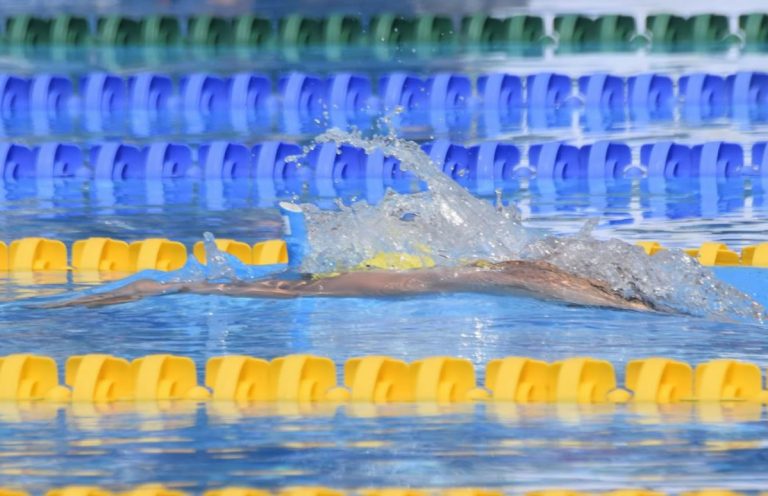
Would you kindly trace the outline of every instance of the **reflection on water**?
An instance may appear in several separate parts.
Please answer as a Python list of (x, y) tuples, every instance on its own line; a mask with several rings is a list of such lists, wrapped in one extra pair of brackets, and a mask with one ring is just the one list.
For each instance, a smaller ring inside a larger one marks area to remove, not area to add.
[(422, 411), (420, 405), (391, 405), (361, 412), (355, 407), (306, 406), (302, 412), (273, 405), (255, 405), (222, 409), (220, 404), (121, 407), (117, 411), (85, 412), (73, 407), (48, 410), (49, 406), (0, 404), (0, 451), (3, 460), (0, 470), (3, 482), (37, 492), (58, 484), (100, 484), (112, 489), (123, 489), (152, 480), (194, 491), (223, 485), (237, 479), (238, 484), (270, 488), (301, 484), (326, 485), (345, 489), (367, 486), (489, 486), (517, 492), (555, 486), (597, 491), (638, 485), (669, 492), (715, 485), (744, 490), (763, 489), (768, 479), (759, 468), (765, 455), (766, 415), (763, 408), (726, 405), (667, 405), (654, 412), (612, 406), (516, 405), (443, 406), (439, 411)]
[[(436, 354), (435, 343), (440, 342), (440, 354), (469, 357), (478, 367), (493, 358), (515, 355), (551, 360), (581, 355), (594, 356), (619, 364), (646, 356), (664, 356), (696, 363), (724, 357), (753, 361), (762, 366), (768, 353), (764, 327), (745, 323), (721, 322), (676, 315), (663, 315), (574, 307), (522, 298), (463, 294), (400, 299), (373, 300), (348, 298), (336, 299), (256, 300), (209, 296), (176, 295), (98, 309), (74, 308), (51, 310), (29, 307), (19, 302), (1, 303), (0, 318), (4, 338), (0, 342), (0, 355), (30, 351), (53, 356), (60, 362), (72, 355), (103, 352), (130, 358), (159, 352), (190, 356), (198, 364), (215, 355), (246, 354), (270, 359), (282, 355), (305, 352), (327, 356), (340, 363), (353, 356), (384, 354), (411, 361)], [(17, 287), (4, 286), (12, 296)]]
[[(403, 417), (440, 418), (449, 423), (460, 420), (463, 416), (481, 414), (487, 422), (508, 425), (520, 425), (535, 421), (568, 424), (575, 427), (585, 423), (626, 421), (632, 424), (652, 425), (663, 424), (684, 426), (694, 424), (727, 424), (763, 421), (767, 410), (761, 403), (738, 401), (706, 402), (687, 401), (667, 404), (654, 403), (602, 404), (541, 403), (527, 404), (498, 401), (448, 404), (426, 403), (392, 403), (388, 404), (311, 402), (255, 402), (178, 400), (174, 401), (128, 401), (98, 404), (92, 403), (13, 402), (7, 401), (0, 402), (0, 421), (6, 424), (20, 424), (52, 421), (60, 418), (66, 425), (79, 430), (97, 433), (104, 427), (110, 427), (117, 421), (127, 421), (143, 433), (180, 429), (197, 425), (201, 411), (209, 424), (237, 424), (244, 419), (315, 419), (344, 417), (351, 419), (395, 419)], [(119, 440), (88, 440), (80, 443), (89, 447), (124, 443)], [(283, 432), (299, 430), (288, 423), (277, 428)], [(144, 439), (152, 442), (168, 438), (151, 436)], [(373, 443), (376, 447), (390, 444), (383, 440)]]
[[(0, 184), (0, 238), (6, 240), (42, 234), (67, 241), (94, 236), (108, 236), (130, 240), (152, 236), (172, 237), (190, 244), (201, 239), (201, 233), (207, 230), (220, 237), (255, 241), (282, 236), (282, 224), (275, 206), (282, 200), (311, 202), (325, 209), (336, 208), (332, 197), (342, 197), (346, 203), (363, 199), (373, 204), (380, 203), (388, 187), (381, 181), (339, 180), (330, 185), (329, 196), (318, 195), (317, 185), (279, 184), (264, 182), (207, 182), (179, 181), (136, 183), (89, 183), (61, 180), (51, 189), (34, 182)], [(675, 247), (695, 247), (705, 240), (719, 240), (736, 247), (765, 241), (764, 232), (768, 230), (768, 180), (767, 176), (748, 179), (672, 181), (657, 186), (645, 180), (549, 182), (522, 178), (504, 183), (486, 184), (462, 181), (463, 185), (489, 202), (495, 202), (495, 189), (502, 189), (504, 202), (512, 202), (521, 209), (525, 224), (559, 234), (577, 232), (589, 216), (602, 219), (594, 234), (632, 240), (653, 238)], [(407, 181), (390, 186), (398, 192), (418, 191), (418, 184)]]
[[(192, 490), (236, 484), (273, 488), (302, 484), (349, 488), (379, 486), (492, 486), (515, 492), (553, 486), (599, 490), (636, 486), (672, 491), (718, 485), (752, 491), (768, 485), (763, 469), (767, 421), (764, 406), (745, 403), (654, 405), (521, 405), (500, 403), (456, 406), (415, 404), (405, 405), (262, 404), (161, 402), (149, 403), (78, 404), (67, 407), (38, 404), (0, 404), (0, 476), (4, 483), (22, 486), (34, 492), (67, 484), (99, 484), (119, 490), (141, 483), (158, 481)], [(352, 356), (380, 354), (411, 360), (440, 353), (471, 358), (480, 374), (490, 359), (515, 354), (549, 361), (583, 354), (611, 360), (619, 370), (630, 358), (665, 356), (696, 363), (720, 357), (750, 360), (765, 369), (768, 348), (762, 327), (740, 323), (722, 323), (693, 318), (577, 308), (530, 300), (457, 294), (452, 296), (372, 301), (364, 299), (263, 301), (181, 295), (95, 310), (76, 308), (55, 311), (25, 308), (13, 303), (0, 306), (0, 355), (29, 351), (53, 356), (60, 364), (70, 355), (101, 352), (132, 358), (156, 352), (188, 355), (200, 364), (213, 355), (244, 354), (268, 358), (302, 351), (327, 356), (339, 364)]]

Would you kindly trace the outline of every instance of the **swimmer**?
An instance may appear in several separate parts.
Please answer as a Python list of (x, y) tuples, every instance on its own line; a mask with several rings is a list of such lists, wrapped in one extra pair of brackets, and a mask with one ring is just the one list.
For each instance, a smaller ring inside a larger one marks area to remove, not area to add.
[(623, 296), (600, 281), (574, 275), (543, 261), (508, 261), (499, 263), (476, 264), (458, 267), (437, 267), (395, 271), (391, 270), (362, 270), (321, 277), (306, 276), (297, 280), (275, 278), (228, 283), (195, 282), (164, 283), (148, 279), (139, 280), (112, 291), (86, 295), (63, 301), (44, 304), (45, 308), (53, 308), (77, 306), (96, 307), (131, 302), (150, 296), (184, 293), (257, 298), (336, 297), (387, 297), (464, 292), (525, 296), (557, 301), (569, 304), (641, 311), (664, 311), (641, 299)]

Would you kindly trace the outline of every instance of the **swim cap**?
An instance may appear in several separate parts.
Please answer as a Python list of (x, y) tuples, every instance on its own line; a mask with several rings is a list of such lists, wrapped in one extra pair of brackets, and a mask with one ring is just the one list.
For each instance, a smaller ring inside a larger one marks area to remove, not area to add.
[(361, 262), (355, 269), (368, 269), (373, 268), (391, 270), (405, 270), (434, 267), (435, 264), (432, 258), (425, 255), (421, 256), (398, 252), (380, 252), (373, 257)]

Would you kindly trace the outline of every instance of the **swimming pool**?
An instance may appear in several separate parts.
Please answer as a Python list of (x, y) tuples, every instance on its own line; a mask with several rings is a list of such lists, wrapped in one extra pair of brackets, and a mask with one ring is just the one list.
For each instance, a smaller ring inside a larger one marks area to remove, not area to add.
[[(443, 406), (431, 405), (359, 407), (240, 405), (227, 402), (202, 405), (96, 407), (57, 413), (5, 405), (3, 481), (36, 491), (55, 485), (105, 483), (119, 490), (152, 480), (199, 491), (233, 482), (260, 487), (317, 484), (344, 488), (411, 485), (420, 487), (485, 486), (526, 489), (559, 486), (591, 490), (638, 485), (667, 490), (726, 483), (730, 488), (755, 490), (766, 484), (760, 473), (764, 419), (762, 406), (749, 404), (647, 405), (648, 409), (605, 405), (527, 405), (503, 404)], [(212, 356), (244, 353), (263, 358), (306, 352), (329, 357), (340, 363), (353, 356), (383, 354), (411, 361), (436, 354), (435, 343), (440, 342), (440, 354), (470, 358), (479, 369), (492, 358), (517, 355), (552, 360), (584, 355), (607, 359), (620, 367), (633, 357), (662, 356), (698, 363), (722, 356), (760, 363), (766, 351), (761, 326), (568, 307), (524, 300), (459, 295), (382, 303), (356, 299), (331, 300), (259, 301), (183, 296), (96, 310), (73, 309), (64, 311), (25, 310), (24, 320), (4, 311), (3, 353), (30, 350), (59, 359), (78, 354), (104, 352), (130, 358), (161, 352), (189, 356), (199, 363)]]
[[(254, 155), (254, 145), (274, 140), (305, 145), (334, 122), (333, 116), (287, 119), (278, 76), (296, 70), (325, 77), (352, 70), (370, 79), (376, 99), (380, 77), (404, 70), (424, 80), (439, 72), (468, 73), (473, 83), (472, 104), (462, 109), (406, 112), (394, 125), (399, 135), (423, 144), (445, 139), (462, 148), (495, 141), (519, 147), (519, 165), (539, 172), (483, 181), (459, 174), (455, 179), (485, 202), (503, 201), (517, 206), (527, 227), (557, 235), (575, 235), (589, 218), (600, 218), (592, 234), (599, 239), (654, 240), (669, 248), (696, 248), (706, 241), (724, 242), (734, 250), (768, 241), (767, 170), (752, 152), (765, 138), (765, 119), (728, 110), (700, 120), (685, 113), (686, 95), (671, 99), (667, 118), (645, 123), (627, 106), (616, 120), (594, 119), (586, 92), (576, 89), (554, 116), (527, 103), (507, 121), (484, 110), (474, 80), (496, 71), (522, 76), (551, 72), (567, 74), (575, 89), (579, 76), (607, 71), (625, 78), (649, 72), (669, 77), (680, 96), (679, 76), (702, 71), (720, 76), (761, 69), (766, 58), (748, 42), (697, 55), (673, 46), (665, 54), (643, 49), (574, 53), (548, 45), (521, 54), (468, 45), (356, 46), (341, 49), (286, 47), (281, 42), (258, 52), (244, 47), (181, 45), (169, 48), (80, 46), (52, 50), (21, 44), (5, 46), (4, 72), (33, 80), (42, 73), (60, 73), (80, 91), (81, 77), (106, 71), (121, 79), (140, 73), (168, 74), (175, 86), (183, 76), (204, 72), (222, 78), (241, 71), (264, 74), (278, 102), (269, 118), (194, 118), (171, 107), (166, 120), (144, 120), (135, 107), (117, 113), (74, 110), (50, 121), (35, 114), (3, 116), (3, 141), (28, 149), (29, 160), (40, 162), (39, 146), (50, 142), (71, 145), (84, 153), (79, 163), (91, 173), (0, 181), (0, 241), (42, 236), (71, 243), (94, 236), (131, 241), (159, 237), (181, 241), (189, 250), (204, 232), (249, 243), (286, 237), (278, 201), (315, 204), (327, 212), (362, 199), (378, 205), (389, 186), (403, 194), (424, 189), (417, 181), (370, 176), (321, 182), (313, 174), (292, 182), (277, 178), (202, 176), (147, 178), (94, 177), (96, 159), (88, 152), (108, 141), (139, 150), (158, 142), (184, 145), (193, 165), (204, 161), (199, 148), (217, 141), (234, 144)], [(348, 491), (390, 487), (427, 488), (485, 487), (515, 494), (556, 487), (595, 493), (636, 486), (671, 493), (714, 487), (756, 493), (768, 487), (765, 474), (767, 415), (760, 401), (730, 401), (612, 404), (481, 402), (387, 404), (314, 402), (224, 402), (161, 401), (56, 404), (49, 402), (0, 401), (0, 485), (36, 494), (67, 485), (101, 486), (116, 493), (154, 482), (191, 493), (231, 486), (279, 489), (291, 486), (325, 486)], [(552, 362), (584, 356), (611, 362), (622, 387), (630, 360), (661, 356), (695, 365), (722, 358), (750, 362), (767, 374), (765, 324), (753, 321), (606, 310), (529, 299), (464, 293), (387, 299), (340, 298), (252, 300), (214, 296), (174, 295), (103, 308), (43, 309), (21, 300), (92, 287), (95, 280), (77, 273), (26, 273), (0, 271), (0, 356), (29, 352), (54, 358), (62, 374), (67, 358), (100, 352), (131, 360), (158, 353), (190, 357), (203, 384), (207, 359), (230, 354), (270, 359), (308, 353), (333, 360), (339, 384), (344, 378), (344, 363), (354, 357), (382, 355), (410, 362), (438, 355), (469, 359), (475, 368), (477, 385), (484, 385), (486, 365), (494, 359), (517, 356)], [(544, 177), (542, 159), (531, 146), (563, 141), (577, 151), (602, 139), (627, 146), (631, 165), (649, 175), (640, 146), (672, 140), (685, 146), (718, 141), (740, 144), (748, 172), (698, 177)], [(717, 268), (765, 303), (766, 269)], [(455, 11), (464, 14), (484, 9), (499, 17), (525, 11), (551, 21), (559, 6), (466, 5)], [(375, 134), (379, 108), (355, 122), (368, 134)], [(222, 15), (235, 17), (251, 7), (237, 4), (222, 8)], [(292, 7), (271, 5), (263, 13), (278, 19)], [(730, 23), (752, 6), (733, 5)], [(149, 6), (132, 7), (132, 14), (149, 15)], [(198, 13), (196, 5), (182, 5), (177, 12)], [(316, 6), (304, 5), (312, 15), (325, 16)], [(583, 13), (603, 13), (598, 5), (587, 6)], [(368, 20), (377, 9), (370, 5), (361, 18)], [(677, 6), (684, 16), (692, 15), (691, 6)]]

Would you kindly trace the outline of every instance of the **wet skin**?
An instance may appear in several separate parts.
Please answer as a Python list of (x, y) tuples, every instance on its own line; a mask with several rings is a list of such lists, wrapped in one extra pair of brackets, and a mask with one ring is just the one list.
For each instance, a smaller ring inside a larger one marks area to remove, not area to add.
[(538, 261), (509, 261), (483, 266), (419, 269), (404, 271), (378, 270), (355, 271), (327, 277), (298, 280), (270, 279), (221, 284), (204, 282), (186, 283), (164, 283), (148, 279), (139, 280), (112, 291), (87, 295), (42, 305), (47, 308), (78, 306), (95, 307), (124, 303), (141, 299), (148, 296), (183, 293), (259, 298), (328, 297), (386, 297), (463, 292), (525, 296), (579, 305), (643, 311), (659, 311), (649, 303), (637, 298), (626, 298), (599, 281), (573, 275), (546, 262)]

